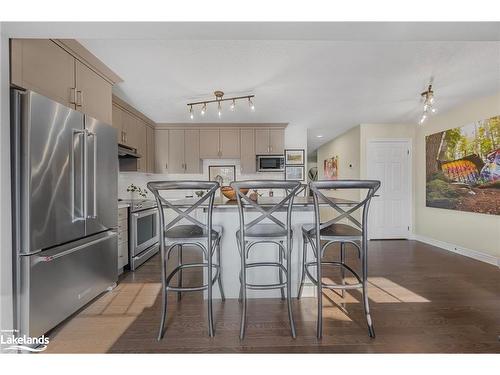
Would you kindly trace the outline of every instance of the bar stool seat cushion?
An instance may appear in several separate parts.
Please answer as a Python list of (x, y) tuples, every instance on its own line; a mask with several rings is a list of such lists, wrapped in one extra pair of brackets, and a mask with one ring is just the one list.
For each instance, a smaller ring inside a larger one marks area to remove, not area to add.
[[(208, 236), (207, 229), (193, 224), (186, 224), (184, 225), (177, 225), (165, 231), (165, 238), (172, 238), (176, 239), (183, 238), (190, 239), (201, 238), (205, 238)], [(214, 239), (221, 235), (222, 231), (222, 227), (214, 225), (212, 227), (212, 238)]]
[[(276, 224), (272, 223), (266, 223), (264, 224), (257, 224), (245, 231), (245, 238), (270, 238), (285, 237), (286, 239), (287, 234), (287, 230)], [(239, 237), (240, 230), (237, 229), (236, 236)]]
[[(320, 230), (320, 234), (321, 238), (343, 237), (356, 238), (362, 238), (362, 232), (356, 228), (352, 226), (344, 224), (334, 223), (329, 226), (324, 228)], [(303, 234), (307, 236), (311, 237), (315, 236), (315, 224), (306, 224), (302, 226)]]

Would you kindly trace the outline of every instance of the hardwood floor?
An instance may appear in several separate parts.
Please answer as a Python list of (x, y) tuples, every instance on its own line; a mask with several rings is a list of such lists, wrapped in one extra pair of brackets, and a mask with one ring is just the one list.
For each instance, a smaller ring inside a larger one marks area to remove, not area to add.
[[(160, 284), (158, 255), (134, 272), (127, 273), (113, 291), (103, 295), (49, 334), (51, 340), (46, 353), (176, 353), (223, 352), (290, 353), (313, 352), (338, 353), (453, 353), (486, 352), (500, 353), (500, 272), (498, 268), (415, 241), (371, 241), (369, 251), (370, 273), (370, 302), (377, 338), (369, 339), (358, 292), (349, 292), (344, 300), (332, 293), (324, 293), (324, 338), (319, 342), (315, 336), (316, 303), (312, 297), (293, 301), (297, 332), (297, 340), (290, 337), (287, 315), (286, 303), (278, 299), (254, 299), (249, 301), (247, 334), (245, 340), (239, 341), (240, 306), (237, 300), (215, 303), (216, 337), (208, 338), (205, 304), (200, 293), (187, 293), (179, 303), (174, 293), (170, 294), (167, 329), (164, 339), (158, 342), (156, 338), (160, 316)], [(185, 273), (184, 280), (195, 283), (199, 275)], [(353, 253), (349, 258), (350, 264), (358, 265)], [(325, 277), (337, 279), (338, 275), (326, 273)], [(348, 316), (340, 309), (343, 302), (348, 312)]]

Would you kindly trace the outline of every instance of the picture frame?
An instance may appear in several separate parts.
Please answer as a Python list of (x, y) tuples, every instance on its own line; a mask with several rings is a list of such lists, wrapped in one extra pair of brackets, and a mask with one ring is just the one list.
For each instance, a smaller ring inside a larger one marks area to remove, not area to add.
[(208, 167), (209, 175), (209, 181), (214, 181), (219, 182), (221, 186), (227, 186), (236, 179), (236, 169), (235, 165), (214, 165)]
[(285, 149), (284, 155), (285, 157), (285, 165), (304, 165), (305, 163), (305, 150), (303, 149)]
[(305, 169), (303, 165), (301, 166), (285, 166), (285, 180), (300, 181), (304, 181), (305, 179)]

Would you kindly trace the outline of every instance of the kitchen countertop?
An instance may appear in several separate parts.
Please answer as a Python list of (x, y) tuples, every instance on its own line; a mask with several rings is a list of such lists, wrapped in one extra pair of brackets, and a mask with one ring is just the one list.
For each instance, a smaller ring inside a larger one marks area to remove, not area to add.
[[(230, 201), (220, 197), (216, 197), (214, 200), (214, 210), (236, 210), (238, 207), (237, 200)], [(295, 197), (293, 204), (293, 210), (313, 210), (313, 197)], [(191, 207), (199, 198), (186, 198), (184, 199), (179, 199), (171, 200), (170, 203), (177, 207)], [(278, 204), (284, 197), (259, 197), (258, 204), (262, 206), (272, 206)], [(341, 206), (353, 206), (359, 202), (339, 198), (331, 197), (332, 201)], [(205, 208), (208, 206), (208, 199), (199, 206)], [(320, 205), (327, 205), (327, 203), (320, 201)], [(285, 210), (285, 206), (280, 209)], [(253, 209), (250, 206), (249, 209)]]

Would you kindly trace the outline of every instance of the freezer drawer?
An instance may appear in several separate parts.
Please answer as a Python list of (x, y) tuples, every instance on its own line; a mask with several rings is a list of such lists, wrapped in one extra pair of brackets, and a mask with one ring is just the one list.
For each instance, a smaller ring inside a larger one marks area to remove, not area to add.
[(118, 275), (117, 268), (117, 236), (115, 232), (109, 231), (62, 246), (57, 249), (45, 251), (35, 255), (22, 257), (22, 265), (26, 270), (24, 279), (24, 308), (20, 308), (24, 315), (21, 319), (21, 332), (25, 332), (32, 336), (38, 336), (47, 332), (115, 283)]

